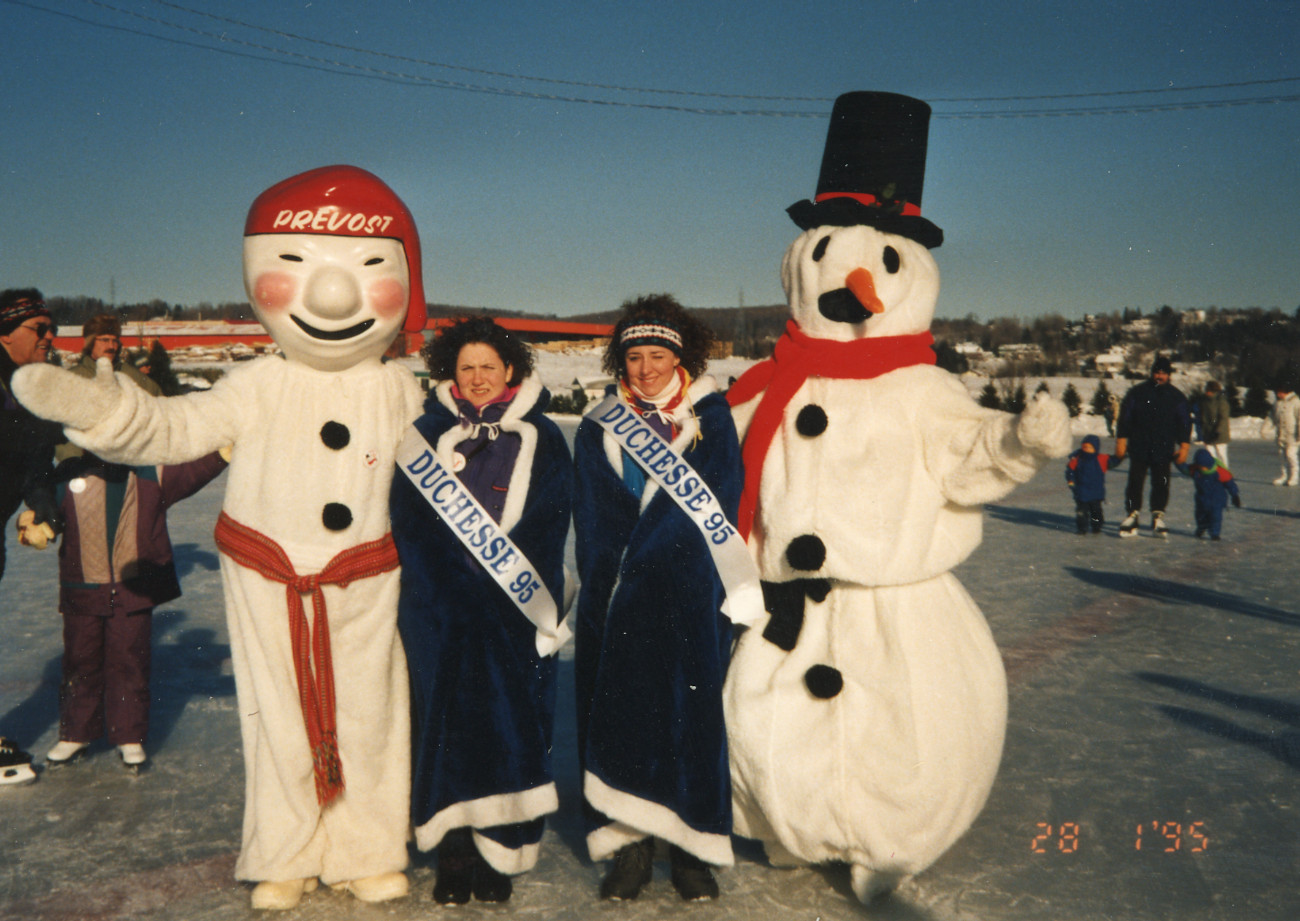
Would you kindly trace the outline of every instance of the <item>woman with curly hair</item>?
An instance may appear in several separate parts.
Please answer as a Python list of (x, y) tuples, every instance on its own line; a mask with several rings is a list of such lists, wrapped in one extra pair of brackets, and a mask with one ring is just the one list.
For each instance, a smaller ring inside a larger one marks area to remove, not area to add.
[(577, 558), (581, 583), (576, 622), (575, 680), (588, 847), (592, 860), (614, 859), (601, 887), (602, 899), (633, 899), (651, 879), (656, 837), (669, 844), (672, 883), (685, 900), (716, 898), (719, 890), (709, 867), (732, 864), (729, 768), (721, 697), (732, 629), (723, 607), (726, 594), (701, 527), (597, 419), (626, 406), (655, 431), (657, 442), (642, 433), (636, 455), (680, 458), (679, 482), (705, 482), (733, 526), (743, 478), (737, 437), (726, 402), (704, 370), (714, 335), (668, 295), (651, 295), (626, 302), (605, 354), (604, 367), (618, 378), (601, 406), (584, 417), (576, 436), (574, 516)]
[(414, 427), (435, 457), (457, 480), (478, 506), (460, 498), (453, 513), (437, 510), (406, 474), (396, 476), (391, 496), (393, 532), (403, 567), (398, 623), (410, 666), (413, 714), (412, 820), (419, 849), (438, 851), (434, 899), (442, 904), (509, 900), (512, 876), (535, 866), (545, 816), (558, 808), (550, 754), (556, 693), (556, 657), (514, 598), (493, 577), (483, 555), (472, 551), (490, 532), (507, 536), (558, 605), (564, 597), (563, 556), (571, 508), (572, 468), (568, 446), (557, 426), (543, 415), (550, 397), (534, 374), (530, 348), (488, 318), (470, 318), (446, 328), (422, 350), (432, 378), (438, 381)]

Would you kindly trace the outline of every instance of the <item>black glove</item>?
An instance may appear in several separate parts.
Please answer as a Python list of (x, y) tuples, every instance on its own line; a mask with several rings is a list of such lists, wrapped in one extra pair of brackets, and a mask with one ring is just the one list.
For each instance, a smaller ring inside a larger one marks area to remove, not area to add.
[(1232, 503), (1234, 507), (1239, 508), (1241, 507), (1242, 503), (1239, 495), (1233, 495), (1232, 498)]

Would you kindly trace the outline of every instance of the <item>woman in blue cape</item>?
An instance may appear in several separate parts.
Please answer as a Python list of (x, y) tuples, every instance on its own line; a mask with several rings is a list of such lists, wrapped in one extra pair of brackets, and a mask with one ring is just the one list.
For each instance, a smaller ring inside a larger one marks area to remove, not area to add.
[[(575, 628), (575, 682), (588, 849), (592, 860), (615, 859), (601, 887), (602, 899), (632, 899), (651, 878), (656, 837), (669, 843), (673, 884), (685, 900), (716, 898), (719, 891), (709, 867), (731, 865), (731, 794), (721, 693), (730, 650), (731, 624), (722, 610), (726, 595), (701, 530), (665, 490), (597, 423), (595, 410), (582, 421), (575, 442), (574, 524), (581, 586)], [(711, 490), (733, 526), (743, 479), (738, 441), (727, 405), (711, 377), (700, 377), (714, 336), (668, 295), (653, 295), (626, 302), (605, 355), (605, 369), (619, 381), (607, 391), (632, 408)]]
[(513, 891), (510, 877), (535, 866), (545, 817), (558, 806), (550, 755), (556, 694), (555, 633), (548, 644), (509, 592), (493, 579), (482, 548), (506, 535), (563, 614), (564, 582), (563, 554), (571, 508), (572, 468), (568, 447), (557, 426), (543, 415), (550, 396), (533, 374), (529, 348), (487, 318), (472, 318), (447, 328), (423, 350), (432, 378), (440, 380), (414, 427), (437, 459), (459, 481), (458, 501), (438, 511), (400, 466), (391, 493), (393, 532), (402, 565), (398, 623), (408, 659), (412, 691), (412, 821), (420, 850), (437, 849), (438, 867), (434, 896), (437, 902), (506, 901)]

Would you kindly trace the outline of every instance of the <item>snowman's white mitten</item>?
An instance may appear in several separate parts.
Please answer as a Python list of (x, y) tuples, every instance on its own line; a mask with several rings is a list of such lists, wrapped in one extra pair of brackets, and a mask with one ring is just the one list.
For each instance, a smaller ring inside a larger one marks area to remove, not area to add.
[(109, 359), (103, 357), (97, 361), (96, 377), (87, 379), (52, 365), (42, 363), (26, 365), (16, 371), (12, 380), (13, 393), (22, 404), (35, 415), (61, 423), (69, 429), (80, 430), (88, 429), (107, 418), (124, 398), (120, 382), (116, 379)]
[(1072, 442), (1069, 413), (1064, 404), (1045, 393), (1037, 393), (1020, 415), (1017, 424), (1017, 436), (1025, 448), (1048, 457), (1062, 457), (1069, 453)]

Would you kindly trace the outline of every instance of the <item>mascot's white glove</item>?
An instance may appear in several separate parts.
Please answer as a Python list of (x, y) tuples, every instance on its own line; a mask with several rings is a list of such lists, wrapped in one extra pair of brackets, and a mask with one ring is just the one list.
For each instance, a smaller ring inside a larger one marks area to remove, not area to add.
[(1036, 393), (1018, 419), (1016, 431), (1021, 443), (1025, 448), (1048, 457), (1062, 457), (1069, 453), (1072, 443), (1069, 412), (1062, 402), (1052, 398), (1046, 393)]
[(55, 536), (55, 532), (49, 523), (45, 522), (34, 524), (35, 512), (31, 510), (25, 510), (17, 518), (17, 528), (20, 544), (30, 546), (38, 550), (44, 550)]
[(99, 358), (95, 378), (87, 379), (49, 364), (40, 363), (21, 366), (12, 377), (12, 389), (19, 402), (37, 416), (61, 423), (69, 429), (86, 430), (104, 420), (117, 408), (124, 397), (108, 358)]

